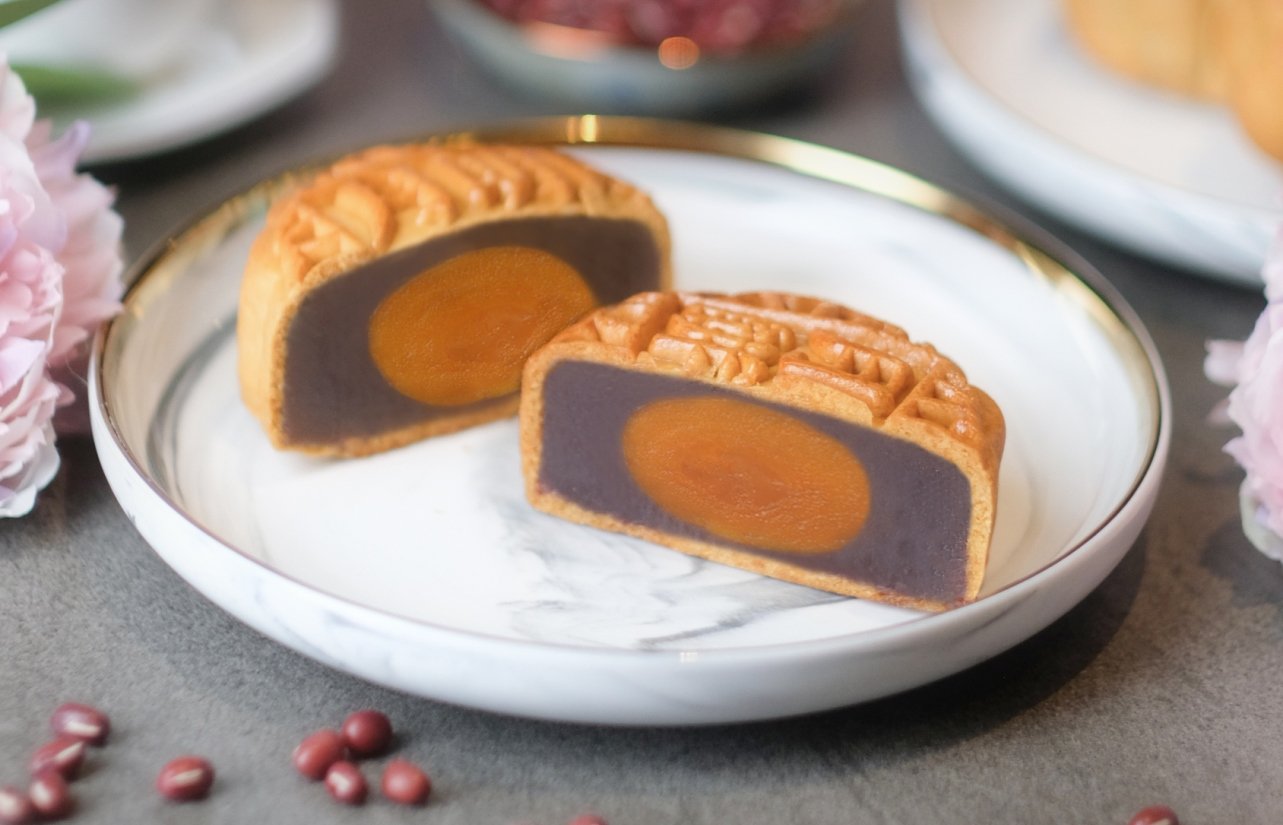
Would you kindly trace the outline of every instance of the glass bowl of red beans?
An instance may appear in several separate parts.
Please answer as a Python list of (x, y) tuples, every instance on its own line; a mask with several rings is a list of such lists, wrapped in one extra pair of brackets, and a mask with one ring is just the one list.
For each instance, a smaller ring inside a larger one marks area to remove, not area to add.
[(545, 99), (602, 112), (694, 116), (725, 111), (784, 92), (817, 75), (849, 45), (856, 0), (428, 0), (443, 25), (470, 55), (511, 88)]

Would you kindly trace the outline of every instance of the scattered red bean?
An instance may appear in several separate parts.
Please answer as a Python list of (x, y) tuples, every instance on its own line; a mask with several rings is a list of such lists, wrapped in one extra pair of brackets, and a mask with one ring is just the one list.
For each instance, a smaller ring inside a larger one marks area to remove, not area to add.
[(368, 791), (368, 785), (363, 775), (354, 763), (343, 760), (331, 765), (326, 773), (324, 781), (327, 789), (332, 797), (339, 802), (350, 805), (360, 805), (365, 802)]
[(388, 763), (384, 770), (381, 781), (382, 792), (389, 800), (406, 805), (420, 805), (426, 803), (431, 791), (431, 781), (425, 772), (415, 764), (403, 759), (394, 759)]
[(31, 821), (34, 814), (34, 810), (26, 794), (19, 790), (10, 786), (0, 787), (0, 822), (4, 825), (23, 825)]
[(183, 756), (172, 760), (161, 769), (156, 780), (156, 789), (165, 798), (175, 801), (189, 801), (202, 799), (207, 796), (214, 781), (214, 769), (207, 760), (196, 756)]
[(341, 727), (341, 735), (348, 749), (357, 757), (368, 757), (381, 755), (387, 751), (391, 745), (393, 736), (392, 726), (387, 716), (377, 710), (367, 709), (353, 712), (346, 718)]
[(35, 777), (29, 786), (28, 795), (32, 807), (45, 819), (60, 819), (69, 815), (74, 807), (74, 801), (67, 783), (63, 776), (53, 770), (46, 770)]
[(52, 715), (50, 722), (53, 732), (59, 736), (67, 736), (82, 740), (92, 745), (99, 746), (104, 744), (110, 732), (110, 722), (106, 714), (91, 706), (69, 702), (58, 706)]
[(336, 730), (324, 729), (311, 734), (300, 742), (293, 751), (293, 764), (300, 773), (312, 780), (322, 780), (331, 765), (345, 758), (345, 747), (342, 736)]
[(570, 821), (567, 825), (607, 825), (606, 821), (602, 818), (593, 814), (583, 814)]
[(30, 775), (35, 776), (47, 770), (55, 771), (66, 779), (75, 779), (84, 760), (87, 746), (83, 740), (64, 736), (44, 744), (33, 753), (29, 762)]
[(1163, 805), (1153, 805), (1145, 808), (1137, 812), (1129, 821), (1129, 825), (1180, 825), (1176, 814), (1170, 807)]

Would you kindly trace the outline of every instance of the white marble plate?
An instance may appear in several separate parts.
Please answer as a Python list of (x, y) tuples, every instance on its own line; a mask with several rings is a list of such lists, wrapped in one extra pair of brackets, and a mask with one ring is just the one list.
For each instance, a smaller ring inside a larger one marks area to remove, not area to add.
[[(1004, 408), (1010, 432), (1000, 480), (999, 521), (982, 600), (946, 614), (931, 615), (835, 596), (760, 577), (536, 513), (522, 498), (515, 421), (504, 421), (361, 460), (320, 460), (276, 453), (238, 399), (233, 320), (241, 266), (277, 182), (268, 182), (205, 218), (144, 264), (123, 314), (98, 341), (93, 379), (95, 435), (104, 467), (121, 504), (162, 557), (208, 597), (262, 632), (329, 665), (424, 696), (517, 714), (587, 722), (678, 724), (754, 719), (813, 711), (884, 695), (965, 668), (1033, 634), (1090, 592), (1130, 547), (1150, 509), (1166, 454), (1169, 421), (1165, 381), (1148, 336), (1106, 283), (1052, 243), (1027, 246), (981, 213), (906, 175), (833, 150), (727, 130), (588, 118), (530, 124), (514, 133), (520, 140), (552, 142), (569, 134), (606, 143), (667, 143), (672, 149), (595, 145), (572, 150), (651, 191), (673, 226), (678, 286), (708, 290), (784, 288), (848, 303), (893, 321), (952, 355)], [(732, 155), (769, 157), (808, 173)], [(1077, 276), (1055, 262), (1066, 255)]]
[(82, 161), (90, 163), (125, 160), (176, 148), (231, 129), (299, 94), (319, 80), (329, 68), (337, 48), (339, 32), (337, 0), (228, 0), (213, 4), (211, 24), (198, 27), (171, 67), (145, 81), (137, 93), (123, 100), (80, 106), (66, 104), (42, 106), (41, 114), (61, 126), (74, 119), (87, 119), (93, 130)]
[(921, 101), (945, 133), (987, 173), (1031, 202), (1084, 229), (1149, 256), (1212, 277), (1256, 285), (1271, 237), (1283, 218), (1283, 165), (1254, 147), (1226, 108), (1191, 100), (1128, 81), (1097, 66), (1072, 41), (1056, 0), (908, 0), (900, 5), (903, 39), (912, 82)]

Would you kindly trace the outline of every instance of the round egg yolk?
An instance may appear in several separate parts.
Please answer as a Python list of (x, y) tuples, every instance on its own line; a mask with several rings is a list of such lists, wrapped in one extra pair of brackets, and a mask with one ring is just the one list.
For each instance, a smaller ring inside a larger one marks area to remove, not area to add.
[(867, 475), (860, 461), (840, 441), (793, 416), (752, 402), (722, 397), (668, 398), (648, 403), (635, 412), (625, 424), (621, 448), (627, 469), (642, 491), (668, 514), (726, 540), (758, 549), (795, 553), (818, 553), (838, 550), (859, 534), (868, 516), (870, 495)]
[(501, 246), (464, 253), (420, 273), (388, 295), (374, 310), (369, 323), (368, 345), (371, 358), (385, 380), (400, 393), (430, 406), (458, 406), (507, 395), (518, 390), (525, 361), (537, 348), (595, 306), (595, 295), (579, 273), (566, 261), (544, 250), (517, 246)]

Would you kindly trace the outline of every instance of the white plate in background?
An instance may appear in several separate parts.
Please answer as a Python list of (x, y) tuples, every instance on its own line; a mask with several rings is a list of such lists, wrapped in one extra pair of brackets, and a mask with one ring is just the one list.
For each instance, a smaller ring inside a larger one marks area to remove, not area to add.
[(533, 510), (522, 497), (515, 421), (503, 421), (360, 460), (320, 460), (275, 452), (238, 398), (233, 321), (242, 266), (277, 180), (232, 200), (144, 262), (121, 315), (98, 340), (92, 378), (94, 433), (108, 478), (123, 507), (164, 560), (209, 598), (265, 634), (327, 664), (409, 692), (480, 708), (553, 719), (616, 724), (694, 724), (768, 718), (824, 709), (892, 693), (968, 667), (1033, 634), (1086, 596), (1131, 546), (1152, 506), (1165, 460), (1170, 423), (1165, 378), (1143, 328), (1102, 279), (1049, 241), (1026, 245), (974, 208), (894, 170), (821, 147), (730, 130), (588, 117), (495, 131), (497, 139), (551, 142), (590, 122), (589, 139), (622, 146), (575, 147), (586, 159), (648, 189), (672, 222), (678, 287), (730, 291), (783, 287), (855, 305), (938, 345), (1003, 406), (1008, 428), (993, 552), (980, 601), (936, 616), (831, 595), (691, 558), (658, 546), (558, 520)]
[(905, 0), (900, 5), (901, 28), (912, 86), (940, 128), (984, 171), (1032, 203), (1088, 231), (1156, 259), (1215, 278), (1256, 286), (1270, 240), (1283, 219), (1283, 165), (1253, 146), (1227, 109), (1139, 85), (1097, 66), (1074, 44), (1055, 0)]
[(87, 120), (92, 127), (91, 139), (81, 160), (85, 163), (99, 163), (137, 158), (176, 148), (229, 130), (281, 104), (310, 87), (328, 71), (338, 46), (338, 3), (334, 0), (230, 0), (214, 3), (212, 24), (199, 29), (171, 69), (141, 85), (136, 93), (122, 100), (82, 105), (42, 105), (39, 114), (52, 119), (59, 130), (75, 118)]

